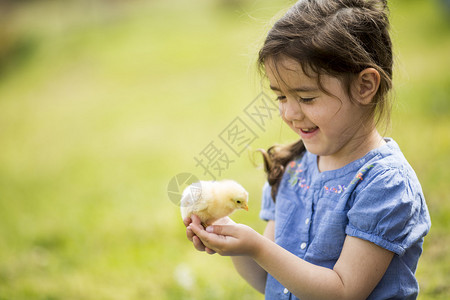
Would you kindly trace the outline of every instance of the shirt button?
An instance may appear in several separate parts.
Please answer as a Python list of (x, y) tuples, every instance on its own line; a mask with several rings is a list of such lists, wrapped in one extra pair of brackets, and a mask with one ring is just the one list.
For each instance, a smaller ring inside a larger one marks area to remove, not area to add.
[(287, 294), (289, 292), (287, 288), (286, 287), (283, 291), (284, 294)]
[(305, 223), (307, 226), (310, 222), (310, 219), (308, 218), (306, 218)]
[(306, 247), (307, 245), (307, 244), (305, 242), (301, 244), (300, 247), (303, 251)]

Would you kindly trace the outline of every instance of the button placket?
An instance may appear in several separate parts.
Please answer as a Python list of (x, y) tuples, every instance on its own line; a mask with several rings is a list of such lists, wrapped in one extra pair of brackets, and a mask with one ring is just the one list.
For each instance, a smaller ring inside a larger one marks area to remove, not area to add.
[[(304, 222), (307, 226), (306, 228), (308, 233), (310, 229), (310, 227), (309, 226), (311, 222), (311, 221), (310, 217), (306, 217)], [(306, 241), (304, 240), (300, 245), (300, 249), (303, 250), (305, 250), (308, 244), (307, 243), (307, 239)]]

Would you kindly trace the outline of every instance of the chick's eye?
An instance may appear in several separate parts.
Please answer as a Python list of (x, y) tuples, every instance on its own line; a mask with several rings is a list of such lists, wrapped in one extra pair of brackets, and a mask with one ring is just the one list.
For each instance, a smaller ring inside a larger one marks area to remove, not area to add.
[(241, 201), (239, 200), (236, 201), (238, 202), (236, 203), (241, 204)]

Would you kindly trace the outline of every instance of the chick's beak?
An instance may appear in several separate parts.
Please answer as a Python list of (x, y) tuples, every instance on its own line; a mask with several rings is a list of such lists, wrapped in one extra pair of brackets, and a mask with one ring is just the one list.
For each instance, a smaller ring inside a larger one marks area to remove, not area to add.
[(246, 203), (245, 206), (242, 208), (247, 211), (248, 211), (248, 205)]

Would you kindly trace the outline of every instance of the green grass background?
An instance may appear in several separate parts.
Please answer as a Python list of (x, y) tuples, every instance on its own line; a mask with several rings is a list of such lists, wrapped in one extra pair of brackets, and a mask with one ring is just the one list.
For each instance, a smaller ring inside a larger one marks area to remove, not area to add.
[[(251, 289), (235, 272), (229, 259), (197, 252), (186, 239), (178, 207), (168, 199), (167, 186), (171, 178), (181, 172), (190, 172), (202, 177), (201, 169), (195, 166), (194, 158), (212, 141), (220, 145), (218, 136), (236, 116), (244, 116), (243, 110), (261, 91), (260, 79), (255, 68), (256, 53), (272, 18), (292, 3), (283, 1), (207, 1), (156, 0), (152, 1), (29, 1), (9, 13), (8, 26), (18, 38), (15, 49), (1, 65), (0, 88), (0, 299), (264, 299), (261, 295)], [(391, 2), (392, 35), (396, 54), (394, 109), (391, 128), (385, 134), (396, 139), (421, 180), (433, 221), (432, 231), (426, 239), (417, 274), (421, 287), (420, 299), (448, 299), (450, 295), (450, 201), (448, 184), (450, 180), (450, 18), (435, 1), (396, 0)], [(261, 168), (255, 167), (246, 151), (239, 157), (224, 149), (234, 161), (220, 177), (236, 179), (250, 192), (250, 212), (238, 211), (232, 217), (262, 232), (265, 224), (258, 217), (264, 175)], [(251, 145), (253, 149), (290, 141), (296, 138), (274, 117)]]

